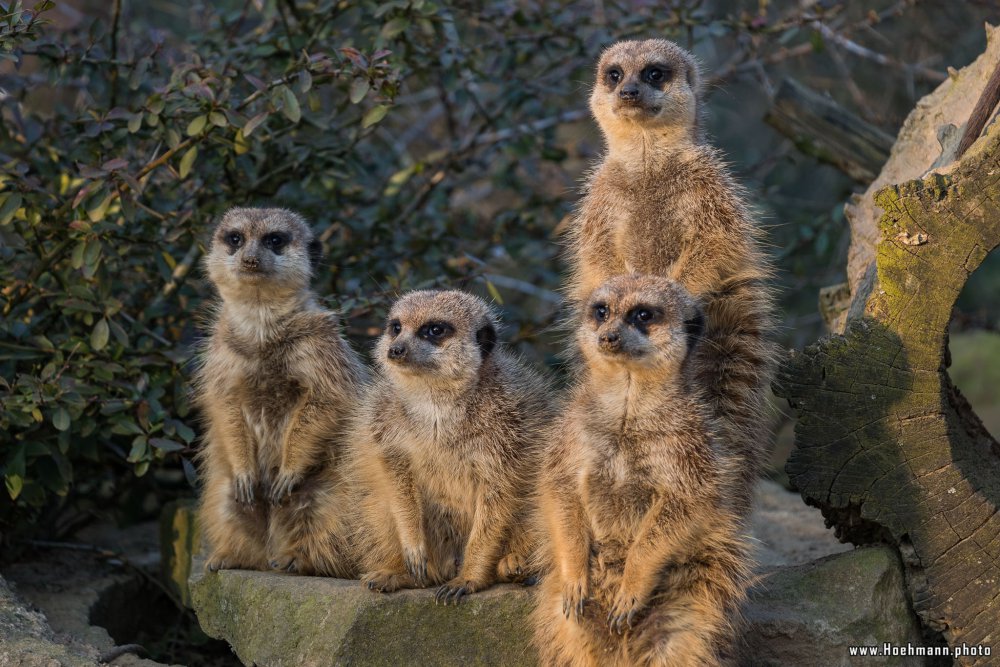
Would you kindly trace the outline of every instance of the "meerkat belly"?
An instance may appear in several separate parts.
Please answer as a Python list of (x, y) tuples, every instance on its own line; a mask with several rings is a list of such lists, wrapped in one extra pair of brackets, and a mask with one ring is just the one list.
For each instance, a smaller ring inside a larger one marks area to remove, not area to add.
[(254, 375), (242, 388), (242, 412), (249, 433), (257, 445), (258, 464), (262, 472), (266, 474), (278, 468), (281, 461), (281, 453), (289, 422), (294, 412), (294, 407), (303, 393), (303, 387), (296, 379), (284, 374), (262, 372)]
[(599, 543), (628, 545), (639, 528), (643, 518), (654, 501), (656, 489), (649, 481), (649, 476), (638, 466), (619, 454), (613, 454), (598, 463), (585, 480), (583, 497), (590, 519), (593, 534)]

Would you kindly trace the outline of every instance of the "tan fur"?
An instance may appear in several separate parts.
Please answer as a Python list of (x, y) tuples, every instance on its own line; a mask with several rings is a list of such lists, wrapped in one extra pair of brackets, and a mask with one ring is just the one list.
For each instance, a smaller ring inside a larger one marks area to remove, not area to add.
[[(203, 480), (202, 517), (210, 549), (208, 568), (280, 569), (308, 574), (356, 576), (356, 565), (348, 550), (350, 502), (342, 473), (344, 419), (357, 402), (366, 374), (359, 358), (341, 336), (338, 316), (318, 305), (310, 288), (313, 234), (301, 216), (281, 209), (235, 208), (226, 213), (216, 228), (206, 262), (207, 271), (221, 298), (211, 334), (203, 348), (196, 386), (196, 399), (205, 417), (207, 432), (199, 464)], [(242, 237), (238, 248), (226, 242), (232, 233)], [(273, 248), (277, 233), (284, 242), (277, 253)]]
[[(364, 401), (353, 429), (354, 469), (361, 492), (362, 527), (356, 535), (365, 573), (361, 579), (371, 589), (386, 592), (401, 588), (443, 584), (437, 596), (447, 602), (492, 585), (501, 574), (515, 576), (522, 560), (524, 500), (536, 474), (539, 437), (547, 412), (546, 390), (541, 379), (504, 350), (494, 346), (497, 321), (486, 304), (475, 296), (455, 291), (418, 291), (404, 296), (391, 309), (386, 330), (374, 350), (378, 374)], [(428, 323), (448, 324), (450, 334), (430, 341)], [(405, 357), (389, 358), (393, 350), (405, 350)]]
[[(536, 644), (544, 665), (642, 665), (701, 666), (723, 664), (730, 651), (739, 608), (749, 576), (748, 548), (731, 490), (740, 484), (739, 461), (719, 441), (711, 407), (699, 387), (693, 362), (702, 322), (696, 303), (681, 286), (665, 278), (632, 275), (613, 278), (591, 296), (579, 319), (576, 338), (586, 364), (562, 414), (552, 428), (539, 480), (539, 529), (548, 536), (542, 556), (545, 567), (533, 614)], [(643, 310), (653, 315), (647, 324), (635, 320)], [(596, 317), (598, 305), (606, 308), (605, 318)]]
[[(714, 411), (723, 418), (722, 429), (744, 456), (744, 483), (738, 491), (749, 509), (752, 489), (768, 438), (765, 399), (776, 349), (768, 338), (773, 327), (772, 296), (767, 282), (772, 270), (760, 247), (760, 233), (747, 208), (745, 191), (733, 181), (719, 153), (703, 142), (698, 130), (699, 73), (693, 56), (670, 41), (658, 39), (620, 42), (603, 52), (589, 104), (607, 142), (607, 153), (591, 175), (569, 238), (572, 273), (569, 289), (570, 301), (579, 305), (592, 290), (612, 276), (637, 272), (675, 279), (703, 304), (708, 325), (698, 361)], [(643, 79), (654, 65), (667, 73), (659, 89)], [(624, 102), (619, 94), (627, 87), (634, 87), (635, 101)], [(612, 67), (620, 71), (621, 79), (616, 85), (607, 76)]]

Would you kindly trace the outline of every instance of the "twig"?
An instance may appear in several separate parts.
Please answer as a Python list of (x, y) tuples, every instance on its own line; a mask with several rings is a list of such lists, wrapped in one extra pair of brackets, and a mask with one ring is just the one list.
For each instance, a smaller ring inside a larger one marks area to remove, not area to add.
[(823, 37), (836, 43), (849, 52), (859, 57), (873, 61), (881, 65), (899, 68), (912, 74), (917, 75), (932, 83), (941, 83), (947, 79), (947, 74), (921, 65), (912, 65), (895, 59), (867, 48), (839, 34), (820, 21), (816, 21), (815, 25)]

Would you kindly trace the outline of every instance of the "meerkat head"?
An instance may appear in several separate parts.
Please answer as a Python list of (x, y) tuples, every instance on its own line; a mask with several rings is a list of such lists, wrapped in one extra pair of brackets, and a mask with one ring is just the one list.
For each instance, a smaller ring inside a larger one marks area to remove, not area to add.
[(678, 371), (703, 333), (704, 317), (694, 300), (682, 286), (669, 279), (645, 275), (623, 275), (611, 279), (600, 286), (592, 293), (582, 314), (583, 321), (578, 330), (578, 343), (590, 367), (623, 366), (633, 372), (672, 373)]
[(697, 110), (700, 80), (697, 63), (691, 54), (672, 42), (664, 39), (650, 39), (639, 41), (622, 41), (606, 48), (598, 62), (595, 82), (590, 100), (591, 109), (609, 143), (613, 144), (616, 140), (634, 136), (637, 130), (648, 131), (661, 131), (671, 135), (678, 133), (691, 137), (697, 132)]
[(320, 245), (306, 221), (297, 213), (277, 208), (232, 208), (224, 214), (215, 229), (206, 261), (207, 272), (225, 300), (248, 298), (258, 300), (263, 297), (278, 298), (308, 289), (314, 265), (319, 259)]
[(478, 297), (459, 291), (428, 291), (412, 291), (399, 299), (391, 308), (385, 329), (377, 344), (375, 353), (376, 361), (385, 372), (395, 377), (447, 383), (466, 381), (477, 376), (480, 368), (493, 351), (497, 338), (497, 318), (488, 304)]

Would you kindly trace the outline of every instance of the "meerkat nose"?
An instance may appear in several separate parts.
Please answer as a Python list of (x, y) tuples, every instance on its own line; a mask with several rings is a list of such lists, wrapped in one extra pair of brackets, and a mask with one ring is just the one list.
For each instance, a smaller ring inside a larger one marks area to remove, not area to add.
[(390, 347), (387, 355), (389, 359), (402, 359), (406, 357), (407, 352), (407, 348), (403, 345), (398, 344)]
[(255, 256), (243, 257), (242, 261), (243, 267), (247, 269), (254, 270), (259, 269), (259, 259)]
[(620, 333), (613, 331), (604, 333), (599, 336), (599, 346), (602, 350), (617, 351), (621, 347)]
[(620, 99), (627, 101), (634, 101), (638, 99), (639, 95), (639, 87), (635, 84), (628, 84), (623, 86), (619, 92)]

